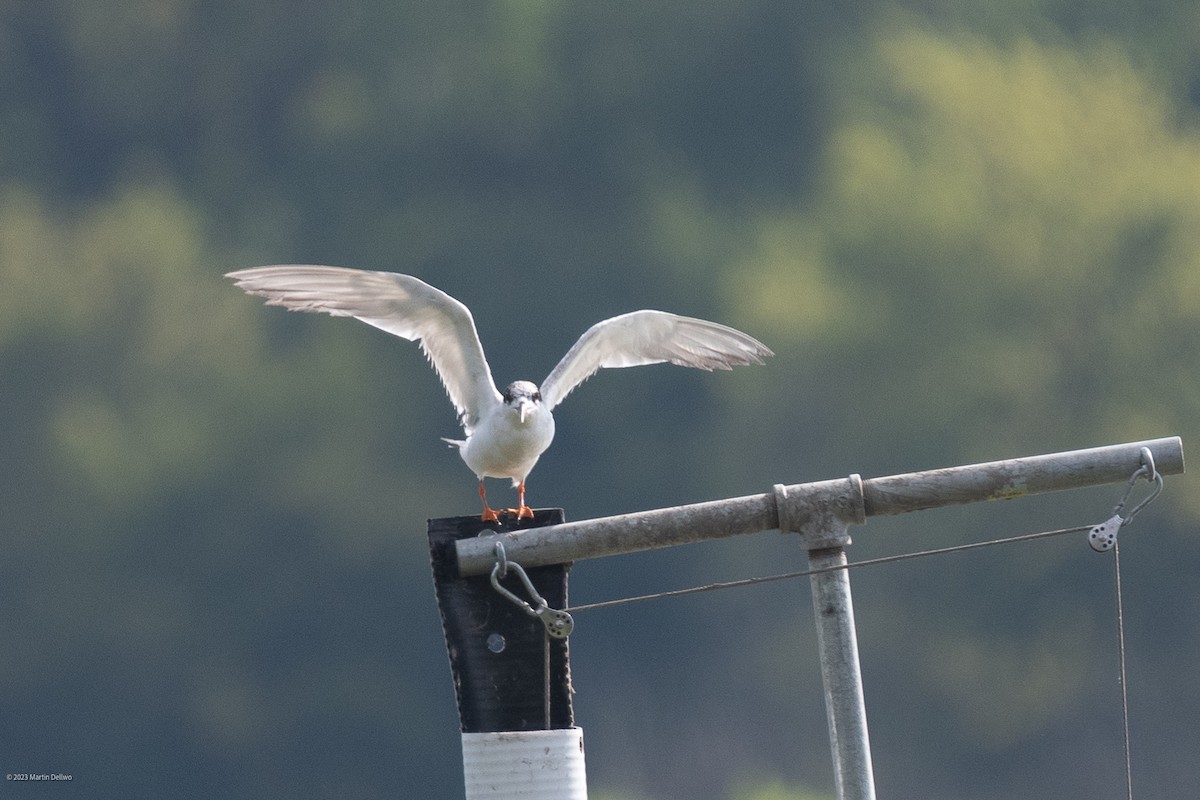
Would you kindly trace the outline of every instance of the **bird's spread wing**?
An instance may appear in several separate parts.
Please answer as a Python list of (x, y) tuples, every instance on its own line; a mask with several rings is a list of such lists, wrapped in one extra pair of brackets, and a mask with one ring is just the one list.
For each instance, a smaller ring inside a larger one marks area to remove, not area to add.
[(468, 432), (485, 409), (503, 401), (494, 383), (469, 309), (454, 298), (414, 277), (397, 273), (368, 271), (326, 266), (282, 265), (247, 269), (228, 273), (240, 288), (251, 294), (267, 298), (267, 304), (282, 306), (290, 310), (327, 313), (336, 316), (350, 316), (405, 339), (418, 342), (436, 370)]
[(707, 370), (731, 368), (736, 365), (763, 363), (762, 358), (774, 354), (765, 345), (744, 333), (720, 324), (654, 310), (642, 310), (607, 319), (591, 327), (575, 344), (543, 382), (541, 389), (544, 404), (551, 410), (577, 386), (601, 368), (634, 366), (665, 362)]

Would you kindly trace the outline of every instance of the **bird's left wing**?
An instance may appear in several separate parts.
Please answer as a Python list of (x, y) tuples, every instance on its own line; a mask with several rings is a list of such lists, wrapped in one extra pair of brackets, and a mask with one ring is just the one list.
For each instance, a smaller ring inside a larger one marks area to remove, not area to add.
[(350, 316), (400, 337), (418, 342), (433, 364), (468, 432), (485, 408), (503, 402), (493, 380), (469, 308), (448, 294), (414, 277), (397, 273), (368, 271), (328, 266), (281, 265), (252, 268), (228, 273), (240, 288), (251, 294), (267, 298), (267, 305), (279, 305), (291, 310), (327, 313), (336, 316)]
[(729, 369), (736, 365), (763, 364), (762, 357), (773, 355), (772, 351), (751, 336), (718, 323), (651, 310), (641, 310), (614, 317), (595, 324), (581, 337), (546, 378), (541, 387), (543, 402), (551, 410), (577, 386), (601, 368), (627, 367), (664, 362), (706, 370)]

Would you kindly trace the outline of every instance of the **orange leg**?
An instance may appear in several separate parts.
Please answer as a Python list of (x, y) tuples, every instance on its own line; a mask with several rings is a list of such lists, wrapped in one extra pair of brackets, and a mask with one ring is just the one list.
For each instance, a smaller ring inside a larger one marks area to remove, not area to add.
[(526, 490), (523, 480), (518, 486), (518, 509), (516, 509), (517, 519), (528, 518), (532, 519), (534, 516), (534, 512), (525, 502), (525, 494)]
[(480, 520), (487, 522), (493, 522), (498, 521), (499, 517), (498, 513), (490, 508), (487, 503), (485, 488), (482, 478), (479, 482), (479, 495), (483, 504), (483, 513)]

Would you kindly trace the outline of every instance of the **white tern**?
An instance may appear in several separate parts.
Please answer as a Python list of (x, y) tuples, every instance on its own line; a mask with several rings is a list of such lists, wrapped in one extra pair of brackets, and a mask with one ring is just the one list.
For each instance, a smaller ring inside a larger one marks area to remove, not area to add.
[(745, 364), (763, 364), (762, 357), (774, 355), (765, 345), (745, 333), (716, 323), (653, 310), (634, 311), (596, 323), (582, 335), (539, 386), (523, 379), (512, 383), (502, 392), (496, 387), (469, 309), (450, 295), (414, 277), (403, 274), (326, 266), (280, 265), (239, 270), (227, 274), (247, 293), (267, 298), (267, 303), (293, 310), (349, 316), (420, 345), (439, 376), (459, 416), (465, 439), (449, 440), (478, 479), (484, 520), (497, 521), (499, 513), (487, 506), (484, 477), (510, 478), (518, 493), (518, 508), (510, 510), (520, 519), (534, 515), (525, 502), (525, 480), (542, 453), (548, 448), (556, 431), (551, 411), (576, 387), (601, 368), (626, 367), (665, 362), (712, 371)]

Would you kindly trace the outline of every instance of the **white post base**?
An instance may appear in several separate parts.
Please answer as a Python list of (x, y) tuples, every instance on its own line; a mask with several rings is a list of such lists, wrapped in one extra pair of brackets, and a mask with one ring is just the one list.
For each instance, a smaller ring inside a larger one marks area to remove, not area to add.
[(579, 727), (559, 730), (514, 732), (462, 733), (462, 742), (466, 800), (586, 800), (587, 794), (582, 731)]

